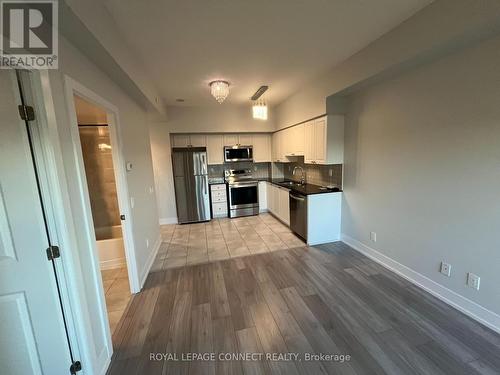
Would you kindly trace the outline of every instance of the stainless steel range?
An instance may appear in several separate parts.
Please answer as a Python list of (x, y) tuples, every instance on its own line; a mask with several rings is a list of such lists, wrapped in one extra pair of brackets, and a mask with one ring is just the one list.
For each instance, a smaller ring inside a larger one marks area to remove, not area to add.
[(229, 215), (231, 218), (243, 216), (257, 215), (259, 212), (258, 181), (253, 179), (251, 170), (242, 169), (238, 170), (235, 169), (225, 170), (225, 180), (228, 184), (229, 188)]

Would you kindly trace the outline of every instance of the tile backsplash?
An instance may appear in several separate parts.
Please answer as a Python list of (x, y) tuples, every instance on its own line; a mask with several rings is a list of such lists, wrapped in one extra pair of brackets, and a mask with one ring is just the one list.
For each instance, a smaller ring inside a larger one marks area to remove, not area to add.
[(241, 162), (235, 163), (230, 163), (215, 165), (209, 165), (208, 170), (209, 178), (213, 178), (224, 177), (224, 170), (229, 169), (251, 169), (253, 177), (258, 178), (267, 178), (271, 177), (271, 163), (263, 163)]
[(297, 162), (292, 162), (284, 164), (282, 166), (284, 178), (292, 180), (299, 181), (301, 177), (301, 170), (297, 171), (295, 177), (292, 173), (295, 166), (299, 166), (304, 168), (306, 180), (309, 183), (322, 186), (328, 186), (333, 185), (342, 188), (342, 164), (328, 165), (318, 165), (304, 164), (302, 160)]
[(209, 165), (208, 170), (209, 178), (219, 178), (224, 177), (224, 170), (229, 169), (251, 169), (254, 178), (273, 178), (277, 179), (282, 178), (299, 181), (301, 176), (300, 170), (294, 177), (292, 173), (295, 166), (300, 166), (305, 169), (307, 183), (323, 186), (333, 185), (342, 188), (342, 164), (334, 165), (318, 165), (304, 164), (303, 160), (287, 163), (258, 163), (246, 162), (230, 163), (215, 165)]

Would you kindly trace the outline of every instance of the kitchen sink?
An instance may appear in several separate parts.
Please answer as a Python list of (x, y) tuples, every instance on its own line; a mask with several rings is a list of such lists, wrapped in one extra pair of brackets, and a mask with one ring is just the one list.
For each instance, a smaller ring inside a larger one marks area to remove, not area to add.
[(304, 185), (297, 182), (289, 181), (279, 182), (280, 185), (292, 186), (296, 185), (294, 186), (302, 186)]

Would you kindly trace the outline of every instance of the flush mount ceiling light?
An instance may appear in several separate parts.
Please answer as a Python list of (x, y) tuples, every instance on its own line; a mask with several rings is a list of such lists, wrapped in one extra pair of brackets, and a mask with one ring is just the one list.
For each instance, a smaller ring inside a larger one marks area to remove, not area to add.
[(267, 120), (268, 118), (268, 108), (266, 103), (263, 99), (256, 100), (252, 106), (252, 115), (254, 119), (263, 120)]
[(229, 93), (229, 83), (226, 81), (221, 80), (217, 80), (216, 81), (212, 81), (209, 85), (211, 90), (211, 94), (217, 101), (217, 102), (221, 104), (227, 97)]
[(260, 99), (261, 97), (268, 88), (268, 86), (261, 86), (254, 94), (250, 99), (254, 102), (252, 106), (252, 115), (254, 119), (263, 120), (267, 120), (268, 116), (268, 108), (266, 103), (264, 99)]

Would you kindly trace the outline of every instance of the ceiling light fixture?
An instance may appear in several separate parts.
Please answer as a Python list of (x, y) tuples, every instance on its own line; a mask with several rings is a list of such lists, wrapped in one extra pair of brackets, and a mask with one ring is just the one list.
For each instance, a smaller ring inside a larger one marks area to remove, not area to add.
[(255, 100), (253, 105), (252, 106), (252, 115), (254, 119), (263, 120), (267, 120), (268, 118), (268, 108), (266, 103), (264, 99), (260, 99), (256, 101)]
[(270, 86), (264, 85), (260, 87), (259, 88), (253, 95), (252, 94), (251, 100), (255, 101), (261, 97), (269, 87)]
[(226, 99), (229, 93), (229, 83), (226, 81), (221, 80), (215, 80), (217, 81), (212, 81), (209, 85), (211, 90), (211, 94), (217, 101), (220, 104)]

